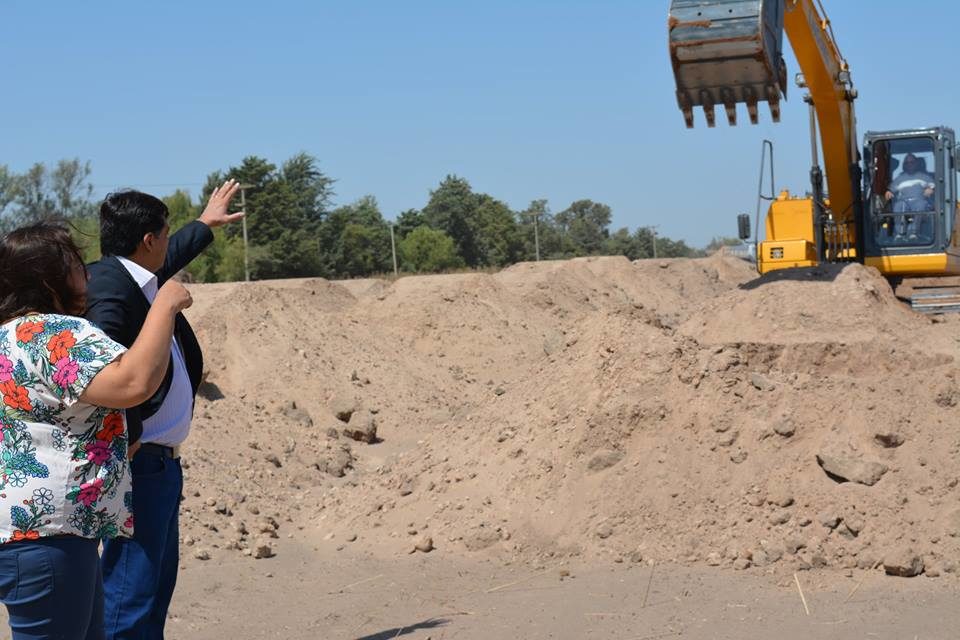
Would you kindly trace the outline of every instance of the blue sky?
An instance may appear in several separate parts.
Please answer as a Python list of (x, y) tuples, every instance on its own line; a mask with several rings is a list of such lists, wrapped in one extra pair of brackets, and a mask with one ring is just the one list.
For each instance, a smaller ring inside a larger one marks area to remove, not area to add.
[[(697, 129), (687, 131), (676, 105), (666, 42), (667, 0), (363, 1), (184, 2), (137, 3), (113, 1), (58, 3), (6, 0), (0, 8), (0, 52), (5, 63), (3, 99), (0, 103), (0, 162), (19, 172), (36, 162), (75, 156), (92, 162), (97, 195), (127, 185), (163, 195), (181, 186), (196, 194), (208, 173), (257, 154), (277, 163), (302, 150), (317, 156), (324, 171), (336, 180), (337, 204), (374, 194), (386, 218), (425, 204), (430, 192), (448, 172), (467, 178), (474, 187), (521, 209), (535, 198), (547, 198), (554, 212), (576, 199), (590, 198), (612, 206), (615, 227), (658, 225), (661, 233), (701, 246), (716, 235), (735, 235), (735, 214), (754, 211), (760, 144), (765, 136), (776, 143), (777, 185), (801, 192), (806, 188), (809, 159), (806, 110), (793, 85), (779, 125), (771, 125), (766, 105), (761, 105), (761, 124), (728, 127), (719, 111), (717, 129), (707, 130), (699, 113)], [(857, 104), (861, 132), (942, 124), (953, 126), (959, 89), (945, 69), (957, 55), (955, 26), (960, 10), (953, 0), (872, 1), (823, 0), (861, 96)], [(789, 77), (799, 69), (788, 54)]]

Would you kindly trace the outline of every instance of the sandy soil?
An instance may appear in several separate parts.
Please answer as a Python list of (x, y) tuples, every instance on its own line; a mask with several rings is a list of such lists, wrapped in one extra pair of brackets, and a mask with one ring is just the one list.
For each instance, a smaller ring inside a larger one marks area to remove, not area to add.
[(580, 562), (523, 567), (472, 561), (457, 553), (374, 560), (349, 552), (326, 556), (284, 540), (272, 564), (225, 560), (223, 564), (186, 567), (168, 628), (172, 640), (218, 640), (223, 638), (356, 639), (368, 640), (411, 639), (578, 639), (651, 640), (655, 638), (685, 638), (691, 640), (788, 640), (909, 639), (944, 640), (955, 637), (960, 614), (956, 613), (957, 585), (952, 581), (893, 579), (874, 572), (857, 572), (850, 579), (830, 570), (797, 574), (810, 612), (807, 616), (793, 578), (781, 581), (722, 570), (673, 566), (589, 566)]
[[(960, 552), (960, 438), (955, 434), (960, 317), (926, 318), (907, 310), (876, 271), (855, 265), (793, 271), (758, 279), (747, 263), (716, 255), (700, 260), (638, 261), (610, 258), (520, 264), (496, 274), (470, 274), (332, 283), (320, 279), (191, 286), (197, 302), (189, 314), (206, 351), (208, 374), (184, 456), (188, 485), (182, 513), (182, 575), (171, 623), (171, 637), (492, 638), (769, 638), (948, 638), (959, 616), (951, 611)], [(793, 575), (805, 588), (812, 615), (805, 616)]]

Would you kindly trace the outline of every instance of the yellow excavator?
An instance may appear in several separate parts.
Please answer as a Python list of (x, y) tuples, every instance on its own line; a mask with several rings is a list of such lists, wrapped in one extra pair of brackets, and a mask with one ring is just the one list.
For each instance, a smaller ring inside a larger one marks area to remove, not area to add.
[[(803, 100), (809, 105), (812, 160), (810, 194), (799, 196), (771, 190), (765, 223), (765, 238), (755, 246), (759, 273), (833, 262), (859, 262), (875, 267), (898, 285), (905, 277), (913, 280), (909, 297), (912, 307), (922, 312), (960, 311), (960, 289), (929, 278), (960, 275), (960, 237), (957, 230), (958, 204), (956, 179), (958, 156), (954, 131), (944, 126), (866, 133), (862, 148), (858, 140), (854, 103), (858, 96), (847, 61), (841, 54), (820, 0), (672, 0), (668, 22), (670, 51), (677, 91), (677, 100), (688, 128), (694, 126), (694, 108), (702, 107), (708, 126), (715, 126), (717, 105), (723, 107), (730, 126), (737, 123), (737, 106), (745, 103), (751, 122), (758, 122), (758, 102), (767, 101), (774, 121), (780, 121), (780, 99), (786, 97), (787, 71), (782, 55), (785, 32), (800, 66), (795, 83), (807, 92)], [(742, 240), (750, 237), (750, 218), (744, 213), (737, 219)], [(766, 141), (761, 162), (761, 186), (768, 149), (772, 182), (772, 144)]]

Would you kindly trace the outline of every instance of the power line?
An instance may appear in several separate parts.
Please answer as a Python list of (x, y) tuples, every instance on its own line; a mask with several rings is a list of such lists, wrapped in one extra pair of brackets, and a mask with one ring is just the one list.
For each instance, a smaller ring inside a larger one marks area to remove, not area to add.
[[(169, 187), (192, 186), (202, 186), (206, 183), (188, 182), (177, 182), (175, 183), (129, 183), (125, 186), (144, 187)], [(96, 189), (114, 189), (119, 187), (115, 184), (111, 185), (93, 184), (92, 187)]]

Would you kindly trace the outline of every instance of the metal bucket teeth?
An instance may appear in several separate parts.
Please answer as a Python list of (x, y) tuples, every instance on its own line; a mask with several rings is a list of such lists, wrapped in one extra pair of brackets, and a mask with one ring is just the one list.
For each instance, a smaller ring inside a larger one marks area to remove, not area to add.
[(769, 102), (773, 121), (779, 121), (779, 102), (785, 94), (785, 66), (782, 59), (782, 41), (784, 0), (672, 0), (669, 19), (669, 43), (679, 105), (687, 127), (693, 127), (695, 106), (703, 107), (708, 126), (715, 126), (715, 105), (723, 105), (729, 125), (735, 126), (737, 122), (736, 107), (738, 103), (746, 104), (751, 123), (758, 123), (758, 101)]

